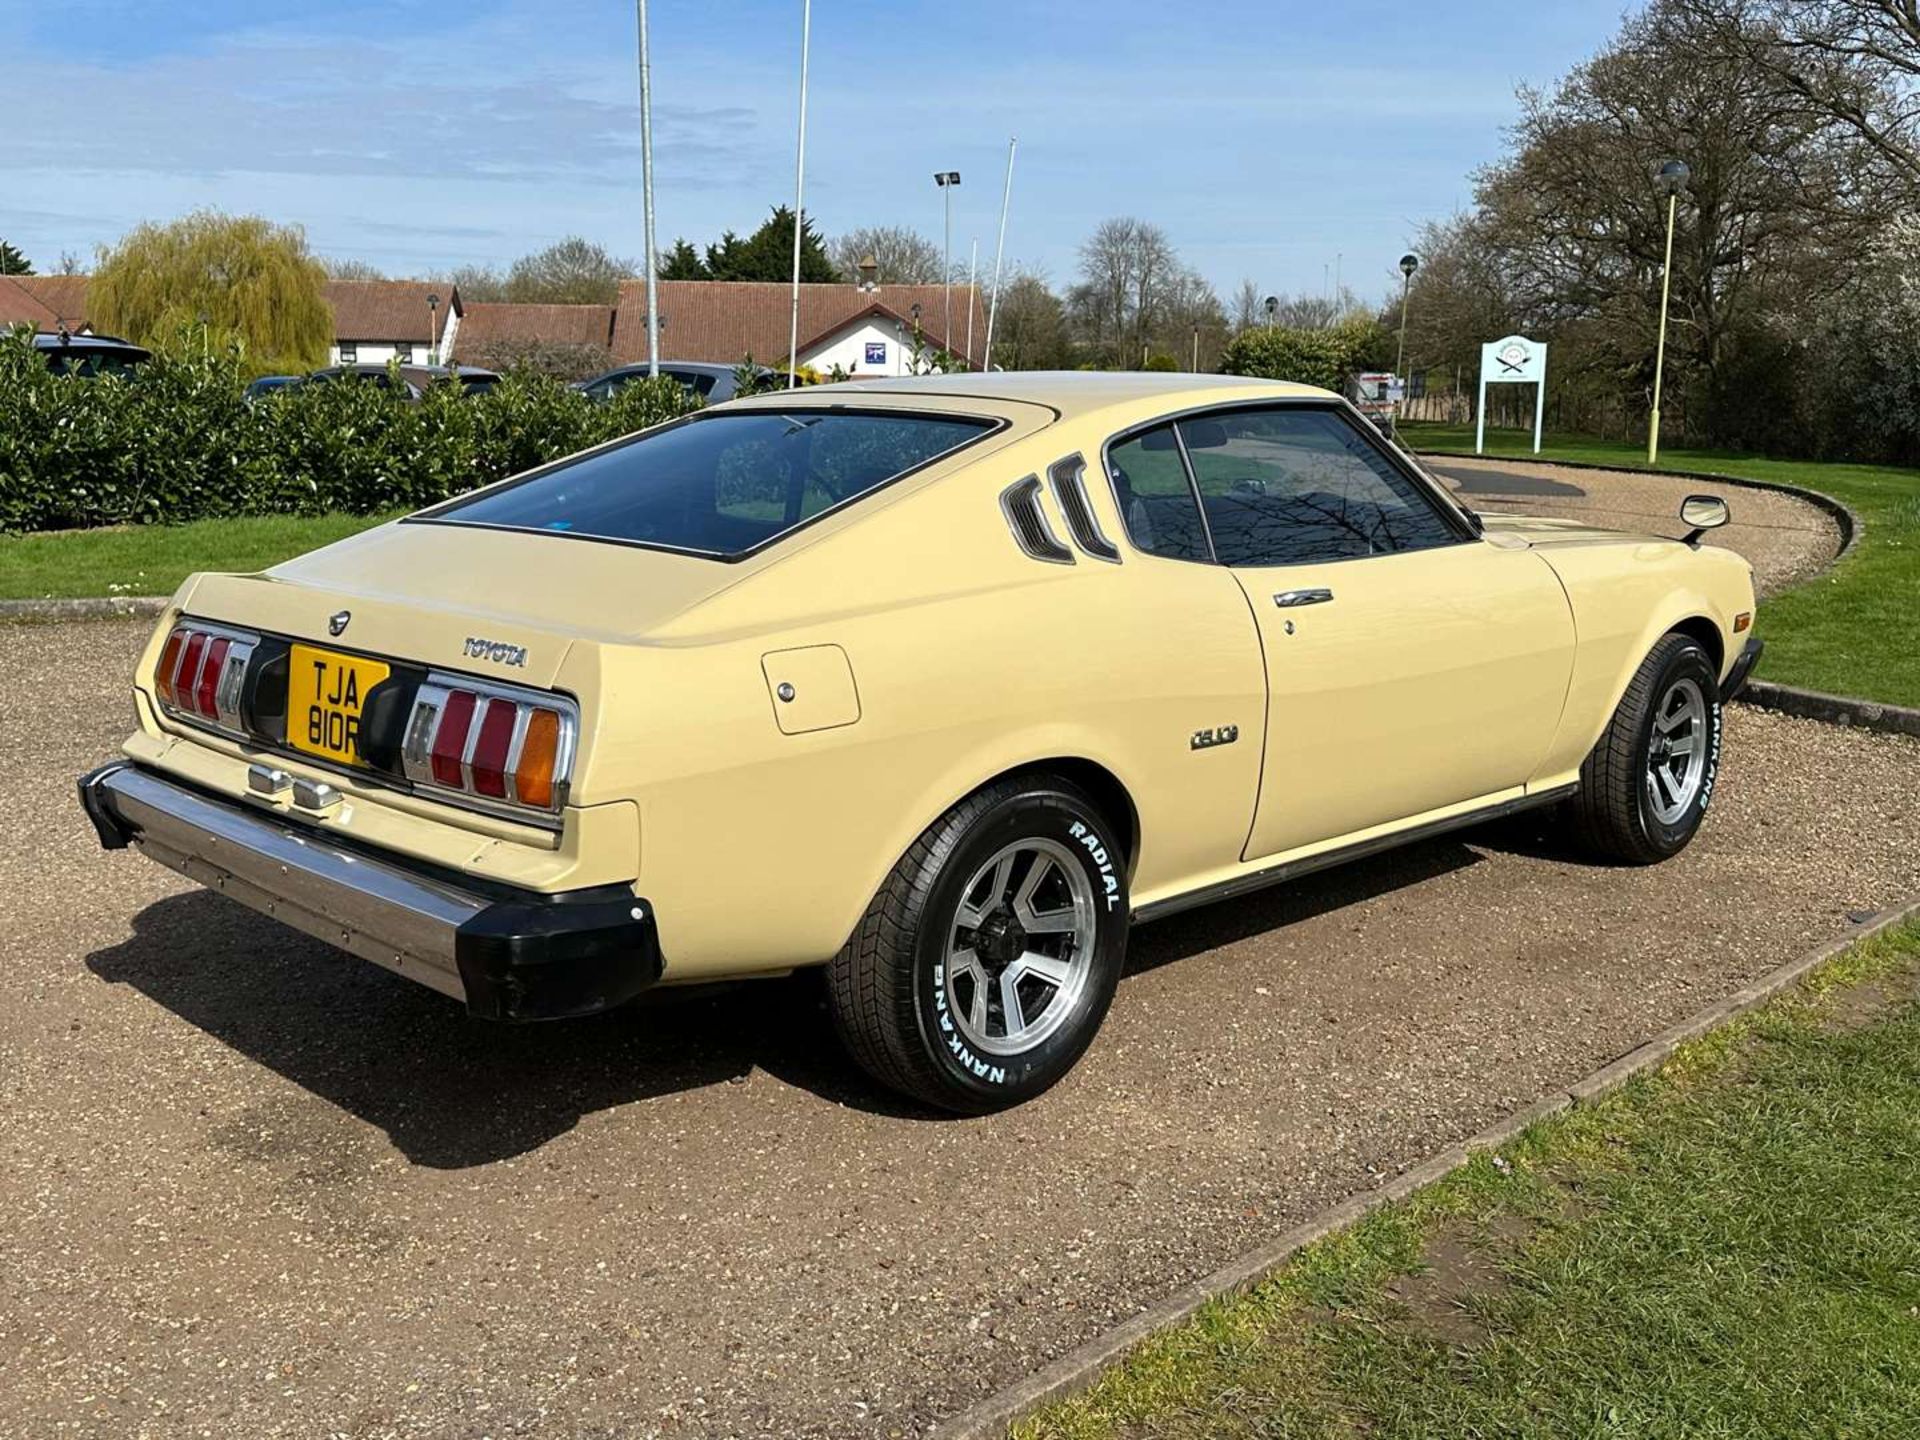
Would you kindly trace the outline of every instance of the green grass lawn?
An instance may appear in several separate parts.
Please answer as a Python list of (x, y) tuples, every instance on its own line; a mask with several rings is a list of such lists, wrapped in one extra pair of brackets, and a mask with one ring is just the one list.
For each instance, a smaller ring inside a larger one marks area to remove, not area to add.
[(198, 571), (255, 571), (393, 518), (330, 514), (316, 517), (275, 516), (211, 520), (179, 525), (150, 525), (0, 537), (0, 599), (65, 598), (118, 595), (170, 595), (188, 574)]
[(1306, 1250), (1272, 1281), (1148, 1342), (1091, 1390), (1016, 1427), (1020, 1440), (1211, 1440), (1215, 1437), (1442, 1440), (1482, 1437), (1763, 1440), (1920, 1435), (1920, 971), (1920, 925), (1857, 945), (1804, 988), (1682, 1050), (1666, 1067), (1595, 1104), (1543, 1121), (1504, 1150)]
[[(1768, 645), (1759, 673), (1765, 679), (1910, 706), (1920, 706), (1920, 471), (1871, 466), (1770, 460), (1722, 452), (1663, 448), (1660, 469), (1714, 472), (1757, 481), (1795, 484), (1818, 490), (1848, 504), (1865, 522), (1863, 541), (1831, 572), (1764, 603), (1755, 626)], [(1540, 460), (1566, 459), (1621, 468), (1646, 469), (1644, 447), (1549, 433)], [(1419, 452), (1472, 454), (1472, 426), (1403, 425), (1402, 436)], [(1489, 431), (1488, 455), (1531, 459), (1531, 432)]]

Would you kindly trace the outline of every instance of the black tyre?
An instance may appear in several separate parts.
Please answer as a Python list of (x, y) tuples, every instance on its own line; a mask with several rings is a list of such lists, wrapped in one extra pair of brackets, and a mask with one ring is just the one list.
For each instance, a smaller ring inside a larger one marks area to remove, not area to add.
[(1086, 1050), (1108, 1009), (1122, 969), (1129, 919), (1125, 856), (1115, 830), (1087, 795), (1059, 778), (1036, 775), (999, 781), (957, 805), (926, 831), (898, 862), (840, 955), (829, 965), (828, 986), (836, 1027), (854, 1058), (881, 1082), (937, 1107), (980, 1114), (1019, 1103), (1056, 1084)]
[(1676, 855), (1694, 837), (1710, 804), (1717, 779), (1722, 739), (1722, 710), (1715, 668), (1705, 650), (1688, 636), (1670, 632), (1655, 645), (1634, 676), (1602, 737), (1582, 765), (1579, 791), (1568, 807), (1573, 838), (1598, 856), (1632, 864), (1650, 864)]

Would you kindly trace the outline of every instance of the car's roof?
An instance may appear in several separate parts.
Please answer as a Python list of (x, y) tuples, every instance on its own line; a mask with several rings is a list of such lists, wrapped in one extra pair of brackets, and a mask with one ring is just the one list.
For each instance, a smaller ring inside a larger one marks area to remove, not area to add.
[(850, 381), (780, 393), (789, 404), (838, 404), (850, 393), (860, 396), (968, 400), (991, 410), (996, 402), (1049, 407), (1065, 420), (1111, 408), (1155, 404), (1168, 410), (1266, 398), (1333, 398), (1330, 392), (1294, 383), (1226, 375), (1152, 372), (1028, 371), (944, 374)]
[(148, 353), (144, 348), (114, 336), (106, 335), (71, 334), (63, 335), (41, 332), (34, 334), (34, 342), (37, 349), (107, 350), (137, 352), (144, 356)]

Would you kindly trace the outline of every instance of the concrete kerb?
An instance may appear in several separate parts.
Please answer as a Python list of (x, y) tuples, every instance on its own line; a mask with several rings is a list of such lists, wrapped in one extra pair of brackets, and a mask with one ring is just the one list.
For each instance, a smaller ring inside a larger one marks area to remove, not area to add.
[(30, 623), (98, 619), (148, 617), (158, 615), (168, 603), (167, 597), (130, 596), (59, 599), (0, 600), (0, 623)]
[(1920, 897), (1912, 897), (1850, 927), (1831, 942), (1781, 966), (1733, 994), (1705, 1008), (1564, 1089), (1557, 1090), (1371, 1190), (1352, 1196), (1079, 1346), (1032, 1374), (935, 1427), (928, 1440), (990, 1440), (1035, 1411), (1084, 1391), (1142, 1341), (1188, 1319), (1210, 1302), (1243, 1293), (1274, 1274), (1305, 1247), (1358, 1221), (1374, 1209), (1401, 1200), (1466, 1164), (1474, 1153), (1500, 1147), (1539, 1121), (1576, 1105), (1589, 1104), (1668, 1060), (1680, 1046), (1760, 1006), (1859, 942), (1920, 915)]
[(1741, 702), (1803, 718), (1876, 731), (1920, 737), (1920, 710), (1847, 696), (1836, 695), (1756, 679), (1750, 681), (1738, 697)]

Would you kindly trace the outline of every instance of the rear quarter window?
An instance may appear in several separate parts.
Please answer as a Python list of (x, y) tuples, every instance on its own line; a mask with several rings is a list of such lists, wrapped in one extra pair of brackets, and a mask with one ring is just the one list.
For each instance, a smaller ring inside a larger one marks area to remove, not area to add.
[(527, 479), (426, 513), (418, 520), (541, 531), (731, 558), (750, 553), (840, 505), (847, 504), (986, 435), (996, 423), (973, 417), (797, 408), (704, 416), (645, 433), (624, 444), (565, 463)]

